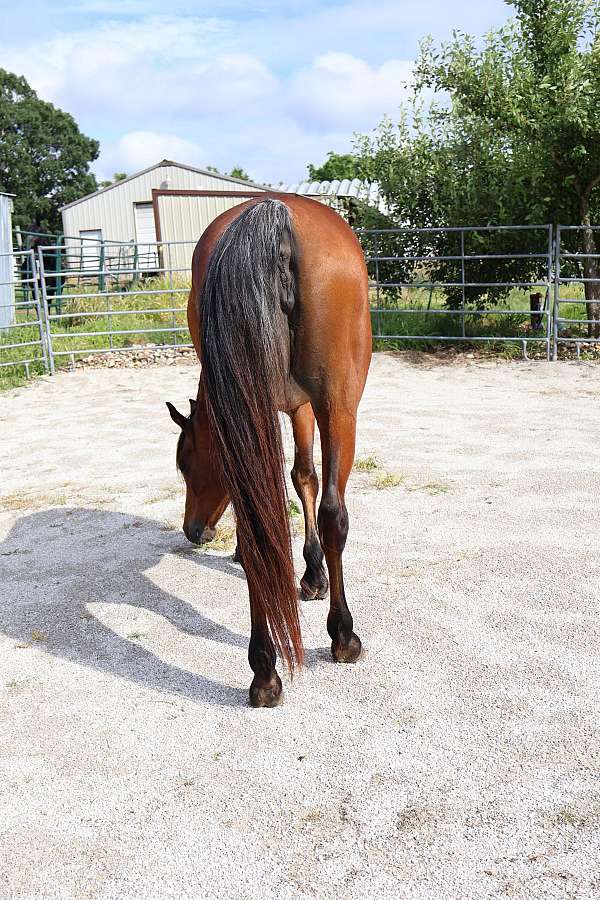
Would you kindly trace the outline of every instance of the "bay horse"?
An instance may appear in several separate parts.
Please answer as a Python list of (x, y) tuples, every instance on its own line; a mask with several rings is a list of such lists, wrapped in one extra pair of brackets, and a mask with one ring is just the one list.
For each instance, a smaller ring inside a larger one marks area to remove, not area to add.
[[(216, 218), (204, 232), (194, 250), (188, 310), (189, 330), (202, 365), (197, 396), (187, 417), (167, 403), (172, 418), (181, 428), (175, 461), (186, 482), (184, 533), (194, 544), (210, 539), (230, 500), (236, 517), (239, 559), (247, 577), (252, 627), (247, 658), (254, 675), (250, 688), (250, 705), (272, 707), (282, 701), (282, 684), (275, 667), (278, 652), (292, 672), (303, 664), (304, 654), (298, 612), (298, 594), (293, 567), (279, 410), (290, 415), (295, 443), (295, 457), (291, 477), (302, 504), (305, 523), (304, 559), (307, 567), (300, 585), (304, 599), (323, 598), (331, 590), (327, 625), (334, 661), (356, 662), (362, 650), (345, 597), (341, 560), (349, 527), (344, 491), (354, 461), (356, 417), (371, 358), (371, 327), (366, 266), (360, 243), (347, 223), (328, 206), (301, 196), (268, 192), (238, 205)], [(317, 518), (315, 509), (319, 485), (313, 461), (315, 418), (321, 435), (323, 490)], [(322, 563), (325, 555), (330, 584)]]

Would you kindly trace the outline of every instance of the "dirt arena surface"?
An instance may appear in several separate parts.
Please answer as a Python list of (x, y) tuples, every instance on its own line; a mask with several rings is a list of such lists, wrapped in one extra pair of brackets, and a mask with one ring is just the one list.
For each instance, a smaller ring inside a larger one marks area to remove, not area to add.
[[(600, 761), (599, 710), (600, 368), (591, 364), (460, 362), (452, 364), (380, 355), (373, 362), (359, 421), (359, 458), (375, 455), (380, 467), (353, 472), (349, 488), (350, 534), (344, 558), (348, 600), (368, 654), (357, 666), (336, 666), (329, 657), (325, 601), (302, 604), (308, 665), (275, 711), (247, 707), (249, 610), (243, 574), (228, 551), (195, 549), (181, 534), (183, 487), (173, 465), (177, 430), (166, 413), (165, 399), (185, 410), (198, 380), (195, 366), (69, 372), (0, 396), (0, 897), (5, 898), (290, 898), (592, 898), (600, 896)], [(301, 538), (296, 536), (297, 572), (301, 575)]]

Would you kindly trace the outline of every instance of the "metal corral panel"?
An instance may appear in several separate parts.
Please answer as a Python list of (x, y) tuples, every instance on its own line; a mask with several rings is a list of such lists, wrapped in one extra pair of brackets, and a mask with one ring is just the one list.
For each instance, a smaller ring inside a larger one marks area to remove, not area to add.
[(63, 207), (62, 213), (64, 234), (70, 237), (78, 237), (81, 231), (100, 229), (104, 241), (136, 241), (136, 230), (134, 204), (152, 202), (152, 188), (167, 187), (174, 190), (178, 189), (256, 191), (257, 185), (165, 160), (154, 166), (113, 185)]
[(0, 194), (0, 328), (8, 327), (14, 320), (14, 273), (13, 269), (14, 261), (12, 254), (12, 198), (5, 194)]
[(161, 239), (166, 242), (185, 241), (189, 243), (170, 247), (172, 263), (178, 269), (190, 270), (193, 250), (196, 242), (210, 223), (222, 213), (244, 202), (243, 197), (214, 196), (188, 196), (161, 194), (157, 196), (161, 233)]

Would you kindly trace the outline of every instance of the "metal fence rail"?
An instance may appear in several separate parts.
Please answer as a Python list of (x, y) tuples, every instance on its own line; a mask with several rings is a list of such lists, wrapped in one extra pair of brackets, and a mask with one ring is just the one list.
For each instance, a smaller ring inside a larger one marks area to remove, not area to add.
[[(109, 254), (100, 246), (95, 257), (88, 252), (84, 258), (71, 254), (63, 245), (38, 247), (38, 259), (43, 302), (46, 310), (47, 332), (51, 371), (66, 358), (73, 365), (80, 356), (132, 350), (149, 341), (158, 347), (191, 346), (186, 317), (192, 255), (196, 241), (144, 244), (147, 251), (146, 261), (141, 263), (138, 248), (130, 244), (123, 245)], [(62, 253), (61, 264), (55, 267), (56, 253)], [(151, 259), (151, 269), (142, 268)], [(52, 260), (52, 269), (48, 269), (47, 260)]]
[[(547, 357), (557, 358), (560, 346), (576, 348), (577, 356), (586, 344), (600, 344), (600, 253), (592, 253), (580, 227), (543, 226), (523, 226), (405, 229), (357, 229), (369, 270), (371, 311), (376, 347), (408, 342), (429, 345), (435, 342), (514, 344), (526, 355), (530, 345), (540, 347)], [(56, 367), (88, 355), (134, 350), (149, 343), (159, 348), (191, 346), (186, 313), (194, 241), (162, 242), (147, 245), (89, 240), (73, 246), (66, 240), (0, 256), (0, 370), (12, 367), (29, 375), (32, 370), (54, 372)], [(600, 225), (588, 232), (600, 241)]]
[[(556, 232), (556, 254), (553, 315), (553, 360), (557, 359), (560, 346), (574, 346), (579, 359), (583, 344), (600, 344), (600, 253), (582, 252), (578, 249), (585, 245), (586, 231), (596, 248), (600, 239), (600, 226), (559, 226)], [(563, 313), (569, 306), (574, 315), (568, 316)]]
[[(370, 290), (374, 337), (381, 342), (470, 342), (519, 343), (526, 357), (528, 343), (541, 345), (550, 359), (552, 332), (551, 287), (553, 276), (553, 229), (551, 225), (529, 226), (493, 226), (448, 228), (356, 229), (364, 248), (370, 279)], [(501, 260), (514, 277), (501, 280), (479, 275), (486, 262)], [(497, 320), (497, 334), (481, 334), (481, 324), (490, 318)], [(526, 291), (543, 296), (543, 302), (534, 310)], [(519, 249), (525, 242), (534, 248), (526, 251)], [(511, 295), (521, 292), (519, 306)], [(421, 331), (411, 326), (411, 320), (422, 325)], [(416, 292), (421, 294), (416, 303), (410, 299)], [(428, 302), (423, 306), (423, 291), (428, 293)], [(455, 252), (448, 252), (446, 248), (454, 242)], [(512, 333), (506, 333), (508, 324), (513, 326)]]
[(47, 342), (47, 324), (45, 316), (45, 309), (41, 301), (39, 281), (34, 253), (30, 250), (0, 254), (0, 369), (11, 369), (22, 370), (28, 378), (34, 370), (48, 372), (50, 365)]

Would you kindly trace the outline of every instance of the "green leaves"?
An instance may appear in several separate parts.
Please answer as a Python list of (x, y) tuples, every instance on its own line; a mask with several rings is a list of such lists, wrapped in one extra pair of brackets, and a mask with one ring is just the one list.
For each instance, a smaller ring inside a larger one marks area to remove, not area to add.
[(315, 166), (309, 163), (308, 166), (308, 176), (311, 181), (327, 181), (360, 178), (363, 177), (360, 167), (360, 161), (354, 154), (339, 154), (332, 151), (327, 154), (327, 160), (320, 166)]
[[(450, 41), (435, 48), (430, 37), (422, 42), (420, 56), (415, 67), (415, 98), (396, 128), (386, 121), (371, 137), (357, 140), (360, 167), (379, 183), (394, 222), (414, 227), (553, 222), (577, 224), (581, 222), (581, 197), (590, 196), (591, 218), (600, 221), (600, 106), (600, 2), (585, 0), (511, 0), (516, 20), (488, 34), (482, 43), (455, 31)], [(478, 268), (478, 281), (527, 280), (541, 275), (544, 263), (490, 260)], [(448, 255), (457, 252), (450, 235), (422, 238), (421, 251)], [(432, 278), (449, 281), (457, 280), (456, 264), (450, 261), (435, 265)], [(522, 236), (520, 246), (512, 245), (510, 251), (533, 252), (539, 248), (539, 237)], [(404, 280), (406, 272), (397, 272), (394, 281)], [(429, 102), (432, 91), (439, 104)]]
[(96, 180), (89, 170), (90, 163), (98, 157), (99, 143), (83, 135), (71, 115), (38, 98), (24, 78), (0, 69), (0, 190), (15, 194), (15, 223), (26, 227), (35, 216), (44, 230), (57, 231), (61, 228), (59, 209), (64, 204), (96, 189)]

